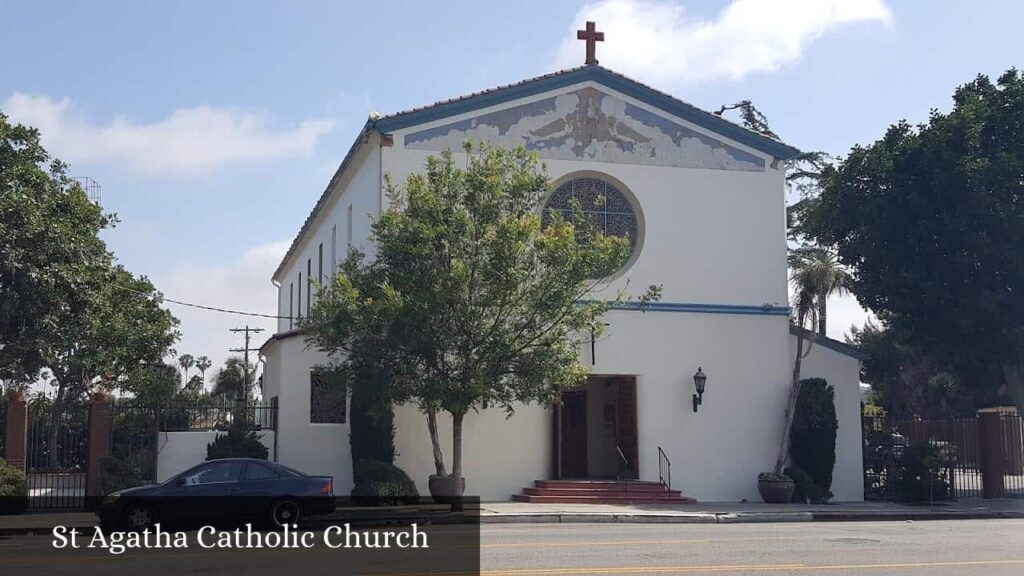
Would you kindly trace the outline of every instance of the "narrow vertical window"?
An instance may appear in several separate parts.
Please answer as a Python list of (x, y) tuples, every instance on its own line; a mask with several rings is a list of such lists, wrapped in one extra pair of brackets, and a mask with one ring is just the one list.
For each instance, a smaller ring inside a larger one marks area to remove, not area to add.
[(307, 267), (306, 302), (306, 314), (308, 318), (310, 308), (311, 300), (311, 286), (312, 288), (311, 279), (311, 258), (307, 258)]
[(347, 210), (347, 246), (350, 250), (352, 246), (353, 236), (353, 207), (351, 203)]
[(290, 283), (289, 288), (289, 302), (288, 317), (289, 329), (293, 329), (294, 309), (294, 283)]
[(322, 285), (324, 280), (323, 273), (323, 243), (320, 243), (318, 250), (318, 282)]
[(336, 252), (337, 246), (337, 226), (333, 225), (331, 233), (331, 251), (330, 255), (331, 259), (331, 277), (335, 276), (337, 273), (337, 256)]
[(302, 273), (301, 270), (298, 274), (298, 284), (299, 288), (298, 293), (298, 317), (301, 318), (302, 316)]

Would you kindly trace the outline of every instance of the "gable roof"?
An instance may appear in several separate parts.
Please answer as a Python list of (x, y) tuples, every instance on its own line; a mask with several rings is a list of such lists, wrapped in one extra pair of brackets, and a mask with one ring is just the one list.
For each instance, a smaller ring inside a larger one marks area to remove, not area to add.
[(386, 133), (531, 96), (588, 81), (593, 81), (759, 151), (781, 160), (791, 159), (800, 153), (798, 149), (699, 108), (637, 81), (598, 65), (585, 65), (486, 90), (468, 95), (389, 115), (368, 123), (367, 128)]
[(836, 352), (850, 357), (862, 362), (867, 359), (868, 355), (856, 347), (834, 339), (818, 334), (812, 334), (810, 330), (790, 324), (790, 334), (796, 336), (802, 335), (806, 339), (813, 337), (814, 341), (814, 345), (819, 345)]
[(297, 249), (303, 237), (329, 198), (331, 190), (343, 173), (370, 132), (387, 133), (566, 87), (586, 81), (593, 81), (713, 132), (780, 160), (792, 159), (800, 153), (799, 149), (708, 112), (656, 89), (598, 65), (585, 65), (540, 76), (420, 107), (368, 120), (296, 236), (273, 275), (277, 279)]

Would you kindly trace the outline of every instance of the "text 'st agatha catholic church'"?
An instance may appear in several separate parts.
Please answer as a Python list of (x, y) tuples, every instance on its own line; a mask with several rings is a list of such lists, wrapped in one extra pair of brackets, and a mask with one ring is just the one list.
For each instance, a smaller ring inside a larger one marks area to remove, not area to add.
[[(366, 251), (371, 221), (387, 207), (385, 176), (397, 183), (424, 169), (426, 158), (446, 150), (460, 151), (466, 140), (534, 150), (546, 165), (553, 187), (544, 209), (567, 209), (574, 196), (608, 234), (629, 235), (633, 255), (612, 277), (612, 290), (662, 284), (662, 298), (644, 311), (624, 307), (608, 312), (606, 336), (581, 351), (581, 361), (591, 366), (591, 376), (578, 388), (566, 392), (558, 409), (524, 404), (509, 420), (501, 410), (484, 410), (466, 415), (464, 439), (466, 493), (490, 500), (558, 501), (567, 491), (523, 490), (539, 480), (626, 479), (659, 482), (660, 460), (671, 460), (671, 488), (697, 500), (757, 500), (756, 474), (773, 467), (783, 423), (796, 340), (789, 322), (784, 168), (799, 151), (598, 65), (594, 44), (605, 39), (590, 22), (578, 37), (586, 42), (586, 65), (390, 115), (371, 117), (344, 158), (274, 274), (280, 319), (276, 333), (260, 349), (265, 359), (264, 396), (279, 405), (275, 460), (314, 474), (333, 474), (337, 494), (346, 494), (352, 485), (347, 406), (324, 382), (316, 367), (328, 364), (328, 356), (308, 346), (289, 318), (305, 317), (316, 294), (309, 281), (329, 279), (350, 246)], [(820, 336), (803, 362), (802, 377), (824, 377), (834, 388), (839, 425), (833, 491), (838, 501), (862, 500), (858, 351)], [(427, 494), (427, 478), (435, 471), (425, 417), (413, 406), (396, 407), (396, 462)], [(700, 367), (706, 376), (706, 389), (696, 410), (694, 374)], [(450, 446), (450, 419), (440, 418), (442, 446)]]

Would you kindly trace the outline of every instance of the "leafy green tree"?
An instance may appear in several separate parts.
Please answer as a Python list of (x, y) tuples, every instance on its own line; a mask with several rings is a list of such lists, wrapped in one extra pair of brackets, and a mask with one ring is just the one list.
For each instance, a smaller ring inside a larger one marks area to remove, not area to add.
[(799, 213), (803, 229), (811, 238), (837, 251), (840, 261), (854, 270), (852, 289), (863, 306), (886, 316), (891, 326), (934, 359), (939, 359), (965, 386), (993, 387), (990, 375), (999, 375), (1011, 391), (1019, 410), (1024, 413), (1024, 261), (1024, 179), (1024, 119), (1024, 79), (1019, 71), (1009, 70), (994, 83), (983, 75), (955, 90), (952, 112), (932, 111), (926, 124), (914, 127), (904, 121), (891, 126), (882, 139), (866, 147), (855, 147), (840, 165), (823, 173), (821, 194), (804, 205)]
[(98, 234), (114, 222), (90, 201), (77, 183), (67, 176), (65, 164), (51, 158), (40, 143), (38, 130), (9, 123), (7, 117), (0, 112), (0, 266), (0, 340), (5, 344), (0, 351), (0, 378), (25, 385), (36, 380), (49, 360), (45, 355), (53, 334), (61, 329), (56, 318), (85, 315), (97, 286), (98, 275), (110, 266), (110, 255)]
[[(376, 258), (370, 263), (359, 253), (351, 254), (331, 284), (321, 289), (309, 316), (301, 324), (311, 344), (336, 356), (350, 379), (350, 388), (361, 385), (356, 375), (372, 369), (385, 375), (391, 402), (414, 402), (427, 414), (440, 410), (451, 415), (453, 428), (452, 477), (456, 485), (463, 474), (462, 449), (464, 416), (472, 409), (499, 408), (511, 415), (516, 402), (558, 403), (562, 389), (579, 384), (588, 370), (578, 361), (578, 346), (604, 327), (599, 320), (610, 302), (596, 300), (607, 283), (598, 272), (616, 269), (627, 260), (631, 246), (626, 238), (604, 236), (588, 224), (578, 205), (572, 218), (544, 217), (539, 210), (550, 185), (533, 152), (467, 145), (465, 160), (456, 161), (451, 152), (428, 158), (425, 173), (409, 176), (401, 190), (389, 184), (390, 207), (373, 223), (371, 240)], [(641, 301), (658, 296), (653, 286)]]
[(10, 123), (0, 114), (0, 244), (0, 335), (6, 345), (0, 351), (0, 376), (22, 382), (33, 381), (44, 367), (49, 370), (57, 387), (49, 427), (51, 445), (55, 443), (61, 416), (67, 403), (77, 401), (95, 385), (110, 386), (140, 364), (158, 362), (177, 338), (176, 319), (160, 306), (161, 297), (146, 277), (136, 277), (117, 264), (98, 233), (114, 224), (116, 219), (103, 213), (66, 174), (66, 165), (51, 159), (39, 142), (39, 131)]

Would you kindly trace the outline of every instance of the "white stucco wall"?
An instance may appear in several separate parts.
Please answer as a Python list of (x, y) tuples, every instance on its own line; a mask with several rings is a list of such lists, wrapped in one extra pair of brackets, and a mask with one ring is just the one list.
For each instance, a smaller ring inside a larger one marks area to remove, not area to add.
[[(381, 148), (376, 145), (377, 136), (369, 143), (361, 147), (348, 168), (333, 188), (334, 192), (321, 210), (282, 271), (275, 279), (278, 283), (278, 315), (289, 316), (289, 309), (296, 315), (305, 316), (308, 301), (306, 293), (307, 266), (311, 264), (313, 278), (318, 279), (319, 246), (323, 244), (324, 256), (323, 271), (325, 278), (330, 276), (333, 264), (332, 255), (339, 262), (347, 256), (349, 232), (349, 211), (351, 206), (352, 246), (366, 252), (371, 219), (380, 213), (381, 203)], [(293, 328), (288, 319), (278, 319), (278, 332), (283, 332)], [(300, 271), (302, 275), (302, 307), (298, 308), (299, 275)], [(293, 284), (295, 293), (291, 295), (293, 307), (289, 307), (290, 288)]]
[[(224, 432), (208, 431), (189, 431), (187, 432), (171, 432), (161, 433), (159, 437), (159, 450), (157, 458), (157, 481), (162, 482), (179, 473), (206, 460), (208, 444), (214, 441), (217, 436)], [(274, 431), (259, 431), (261, 443), (268, 448), (272, 460), (273, 455)]]
[(348, 419), (345, 424), (310, 424), (310, 370), (315, 366), (327, 364), (328, 359), (325, 354), (308, 348), (301, 336), (293, 336), (275, 342), (265, 347), (263, 353), (266, 359), (265, 379), (265, 398), (269, 402), (274, 396), (278, 396), (277, 462), (313, 475), (331, 475), (334, 479), (336, 495), (347, 495), (352, 485)]
[[(835, 501), (862, 501), (864, 497), (863, 472), (863, 447), (859, 384), (859, 360), (816, 343), (802, 362), (801, 378), (823, 378), (833, 387), (838, 423), (835, 464), (832, 489)], [(791, 356), (796, 354), (796, 337), (791, 335), (789, 346)]]
[[(468, 413), (464, 421), (463, 446), (463, 463), (467, 495), (477, 496), (486, 501), (505, 501), (538, 478), (548, 478), (552, 474), (553, 418), (550, 411), (535, 405), (520, 405), (510, 420), (502, 411), (493, 409)], [(429, 495), (427, 479), (435, 472), (429, 435), (425, 416), (412, 406), (400, 406), (395, 410), (396, 438), (396, 464), (414, 480), (421, 495)], [(447, 468), (451, 472), (452, 429), (450, 416), (442, 413), (439, 417), (438, 429)]]

